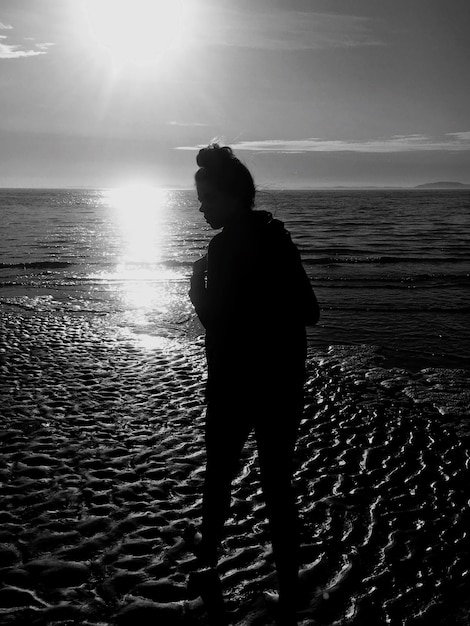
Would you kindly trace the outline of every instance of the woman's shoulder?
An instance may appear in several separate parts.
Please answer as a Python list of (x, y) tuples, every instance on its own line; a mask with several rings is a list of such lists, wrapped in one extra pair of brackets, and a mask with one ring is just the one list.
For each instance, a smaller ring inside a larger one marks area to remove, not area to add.
[(208, 248), (209, 250), (217, 248), (223, 245), (223, 232), (221, 231), (219, 232), (213, 236), (209, 243)]
[(227, 244), (222, 231), (213, 236), (213, 237), (209, 243), (208, 248), (208, 255), (212, 258), (216, 257), (220, 257), (227, 252)]

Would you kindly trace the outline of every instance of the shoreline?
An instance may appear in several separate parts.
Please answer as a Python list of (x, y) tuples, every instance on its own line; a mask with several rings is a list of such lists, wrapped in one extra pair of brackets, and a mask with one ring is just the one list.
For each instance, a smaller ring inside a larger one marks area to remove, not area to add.
[[(171, 624), (206, 624), (202, 602), (188, 596), (185, 583), (195, 561), (180, 540), (184, 524), (198, 521), (205, 454), (203, 444), (203, 389), (204, 359), (201, 341), (165, 340), (152, 350), (138, 345), (102, 318), (14, 313), (3, 316), (0, 366), (3, 377), (0, 472), (2, 501), (0, 540), (0, 616), (6, 625), (74, 620), (82, 624), (144, 624), (166, 619)], [(298, 619), (303, 626), (320, 617), (359, 626), (371, 620), (379, 624), (386, 616), (409, 615), (409, 624), (425, 623), (418, 612), (461, 610), (451, 603), (452, 589), (465, 581), (470, 546), (466, 537), (470, 431), (465, 379), (434, 368), (411, 375), (403, 369), (381, 367), (381, 355), (358, 347), (336, 346), (333, 351), (310, 351), (305, 408), (296, 455), (296, 480), (302, 523), (302, 574), (312, 592), (311, 605)], [(260, 492), (256, 457), (252, 438), (243, 453), (243, 470), (234, 482), (233, 506), (220, 567), (225, 594), (232, 599), (236, 625), (271, 623), (269, 613), (259, 599), (262, 589), (274, 587), (274, 570)], [(328, 590), (333, 601), (317, 607), (313, 595), (318, 587)]]

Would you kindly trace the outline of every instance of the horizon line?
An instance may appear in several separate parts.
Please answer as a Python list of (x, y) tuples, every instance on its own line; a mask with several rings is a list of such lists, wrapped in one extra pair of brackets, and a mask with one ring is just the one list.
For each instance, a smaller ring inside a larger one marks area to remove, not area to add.
[[(434, 183), (422, 183), (410, 185), (400, 184), (381, 185), (373, 184), (360, 184), (314, 185), (310, 186), (300, 185), (289, 186), (265, 185), (259, 187), (255, 190), (260, 193), (264, 191), (297, 191), (334, 190), (389, 189), (410, 189), (408, 190), (428, 188), (432, 190), (441, 189), (455, 190), (470, 188), (470, 183), (463, 183), (455, 181), (441, 181)], [(87, 185), (32, 186), (22, 185), (0, 185), (0, 190), (101, 190), (126, 188), (128, 185), (101, 185), (103, 186)], [(165, 191), (194, 191), (194, 186), (186, 186), (144, 185), (147, 187), (158, 189)], [(455, 188), (451, 186), (455, 184)]]

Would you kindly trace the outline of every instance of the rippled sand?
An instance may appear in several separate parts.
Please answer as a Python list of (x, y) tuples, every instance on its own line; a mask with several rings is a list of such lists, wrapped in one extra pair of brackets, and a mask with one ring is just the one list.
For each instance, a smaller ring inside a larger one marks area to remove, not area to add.
[[(201, 600), (188, 595), (186, 583), (195, 563), (180, 536), (188, 522), (199, 522), (204, 461), (202, 383), (204, 364), (201, 341), (183, 343), (166, 339), (150, 350), (101, 319), (6, 314), (2, 321), (0, 345), (1, 393), (0, 456), (0, 623), (7, 625), (78, 624), (146, 626), (200, 625), (208, 623)], [(302, 578), (310, 597), (310, 606), (299, 613), (299, 624), (408, 625), (469, 624), (468, 603), (470, 463), (468, 416), (468, 374), (428, 370), (412, 375), (403, 370), (383, 368), (373, 351), (337, 348), (329, 353), (312, 355), (307, 386), (307, 401), (296, 458), (296, 481), (303, 525)], [(275, 587), (275, 575), (252, 440), (243, 455), (243, 467), (234, 484), (232, 516), (229, 520), (220, 569), (225, 594), (236, 625), (264, 626), (274, 623), (261, 591)]]

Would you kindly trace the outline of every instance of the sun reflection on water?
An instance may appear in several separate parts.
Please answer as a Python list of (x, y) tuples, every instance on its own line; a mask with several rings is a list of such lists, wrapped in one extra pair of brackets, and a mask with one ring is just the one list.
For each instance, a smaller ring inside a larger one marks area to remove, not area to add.
[(123, 249), (122, 264), (135, 264), (156, 263), (161, 260), (162, 226), (162, 220), (167, 199), (167, 191), (158, 188), (142, 186), (131, 186), (122, 188), (106, 191), (106, 201), (116, 212), (116, 216), (121, 232), (123, 243)]
[(151, 310), (158, 313), (165, 309), (165, 289), (161, 282), (175, 277), (175, 273), (163, 267), (162, 248), (165, 238), (165, 221), (168, 202), (168, 192), (164, 189), (141, 185), (133, 185), (109, 190), (103, 192), (103, 200), (113, 213), (116, 221), (120, 252), (120, 258), (112, 273), (102, 277), (115, 282), (120, 292), (119, 296), (126, 308), (136, 309), (133, 322), (139, 324), (146, 324), (146, 312)]

